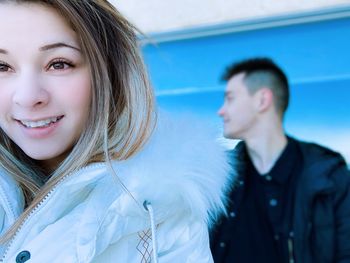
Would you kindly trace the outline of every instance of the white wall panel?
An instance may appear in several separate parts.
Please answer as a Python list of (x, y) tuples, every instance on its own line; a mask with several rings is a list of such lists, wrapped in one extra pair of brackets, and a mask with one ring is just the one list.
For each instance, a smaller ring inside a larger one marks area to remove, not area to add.
[(309, 11), (339, 6), (350, 5), (350, 0), (313, 0), (311, 1), (299, 0), (202, 0), (111, 0), (112, 3), (140, 29), (146, 33), (171, 31), (201, 26), (224, 23), (239, 20), (251, 19)]

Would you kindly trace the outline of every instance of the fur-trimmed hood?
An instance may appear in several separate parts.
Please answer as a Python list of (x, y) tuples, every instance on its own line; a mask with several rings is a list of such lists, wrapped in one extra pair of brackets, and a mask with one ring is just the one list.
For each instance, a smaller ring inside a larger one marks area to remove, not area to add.
[[(208, 245), (207, 225), (220, 213), (224, 211), (225, 193), (230, 184), (232, 174), (225, 150), (215, 139), (215, 129), (210, 129), (207, 124), (198, 122), (193, 118), (182, 118), (175, 121), (162, 115), (159, 119), (156, 129), (149, 141), (139, 153), (125, 161), (112, 161), (110, 166), (105, 163), (92, 164), (67, 177), (59, 183), (30, 215), (22, 225), (11, 244), (7, 249), (2, 262), (15, 262), (17, 256), (24, 251), (29, 252), (33, 262), (72, 262), (147, 262), (143, 260), (155, 246), (148, 244), (149, 240), (157, 240), (159, 256), (163, 262), (212, 262), (210, 251)], [(19, 215), (23, 209), (18, 200), (24, 200), (15, 183), (11, 188), (6, 181), (6, 188), (10, 191), (0, 202), (1, 211), (8, 211), (15, 208), (14, 214)], [(153, 206), (154, 224), (143, 206), (145, 200)], [(152, 226), (157, 229), (157, 238), (146, 231)], [(0, 221), (11, 223), (4, 213), (0, 215)], [(6, 248), (0, 245), (0, 252)], [(9, 226), (3, 225), (2, 231)], [(0, 171), (4, 177), (6, 172)]]
[[(163, 211), (160, 213), (172, 213), (168, 209), (175, 211), (180, 208), (187, 209), (194, 216), (205, 220), (210, 225), (225, 208), (227, 187), (230, 187), (233, 173), (227, 154), (223, 146), (219, 144), (217, 138), (217, 131), (210, 125), (193, 117), (179, 117), (174, 120), (174, 116), (161, 115), (155, 131), (149, 142), (139, 154), (128, 160), (114, 164), (115, 171), (122, 181), (127, 180), (125, 184), (135, 199), (142, 203), (146, 200), (152, 203), (157, 211)], [(125, 209), (133, 209), (133, 205), (129, 205)], [(133, 202), (127, 194), (125, 198)]]

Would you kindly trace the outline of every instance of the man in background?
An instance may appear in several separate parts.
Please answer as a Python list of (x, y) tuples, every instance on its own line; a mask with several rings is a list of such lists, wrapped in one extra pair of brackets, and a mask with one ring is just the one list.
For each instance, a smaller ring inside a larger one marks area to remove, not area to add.
[(286, 135), (283, 125), (283, 118), (288, 106), (289, 96), (288, 80), (283, 71), (269, 58), (253, 58), (230, 66), (224, 76), (227, 83), (224, 102), (218, 113), (223, 118), (225, 138), (242, 140), (230, 154), (237, 159), (238, 176), (232, 188), (227, 216), (218, 222), (211, 235), (211, 247), (215, 263), (325, 263), (350, 263), (350, 175), (344, 160), (339, 154), (318, 145), (299, 141)]

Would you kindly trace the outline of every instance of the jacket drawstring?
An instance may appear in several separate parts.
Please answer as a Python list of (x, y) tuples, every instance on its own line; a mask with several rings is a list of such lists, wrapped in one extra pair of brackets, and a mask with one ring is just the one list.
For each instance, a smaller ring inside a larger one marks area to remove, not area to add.
[(153, 208), (150, 202), (146, 200), (147, 201), (144, 201), (143, 205), (145, 209), (148, 213), (150, 218), (151, 228), (152, 241), (152, 245), (153, 249), (152, 248), (153, 256), (153, 261), (154, 263), (158, 263), (157, 246), (156, 227), (154, 217), (154, 213)]

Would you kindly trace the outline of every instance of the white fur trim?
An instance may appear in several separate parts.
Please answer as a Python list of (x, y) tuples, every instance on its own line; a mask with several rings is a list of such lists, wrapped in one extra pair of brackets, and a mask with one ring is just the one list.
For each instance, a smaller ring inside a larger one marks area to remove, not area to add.
[[(231, 183), (233, 176), (224, 147), (215, 139), (216, 131), (203, 121), (188, 117), (174, 120), (162, 115), (159, 119), (158, 125), (150, 141), (138, 155), (126, 161), (120, 162), (115, 165), (116, 172), (125, 184), (136, 200), (141, 204), (145, 200), (151, 201), (157, 216), (168, 216), (176, 212), (185, 211), (195, 217), (203, 219), (210, 225), (225, 208), (226, 192)], [(125, 202), (129, 199), (129, 206), (124, 203), (125, 213), (132, 214), (131, 209), (135, 209), (136, 205), (130, 205), (133, 201), (127, 195), (119, 200)]]

